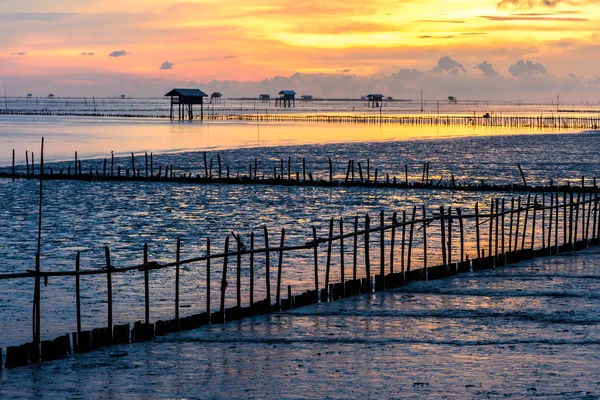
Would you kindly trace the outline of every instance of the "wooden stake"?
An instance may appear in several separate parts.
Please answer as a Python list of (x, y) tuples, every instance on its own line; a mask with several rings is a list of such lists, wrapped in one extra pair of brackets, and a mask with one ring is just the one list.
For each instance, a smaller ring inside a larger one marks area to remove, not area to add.
[(110, 251), (108, 247), (109, 246), (105, 246), (106, 267), (107, 279), (107, 307), (108, 329), (108, 333), (109, 343), (112, 343), (113, 333), (113, 316), (112, 293), (112, 269), (110, 257)]
[(277, 303), (280, 310), (281, 308), (281, 290), (282, 270), (283, 250), (284, 246), (285, 234), (285, 230), (286, 229), (282, 228), (281, 233), (281, 238), (279, 255), (278, 264), (277, 287)]
[(225, 245), (223, 261), (223, 268), (221, 284), (220, 311), (224, 319), (225, 315), (225, 297), (226, 289), (228, 285), (227, 280), (228, 257), (229, 249), (229, 235), (225, 239)]
[(409, 238), (407, 257), (407, 265), (406, 272), (410, 272), (411, 262), (411, 257), (412, 249), (413, 237), (414, 229), (416, 214), (416, 206), (413, 206), (413, 211), (411, 219)]
[(264, 236), (266, 253), (265, 254), (266, 258), (265, 271), (266, 287), (268, 307), (270, 312), (272, 305), (271, 299), (270, 278), (270, 258), (268, 230), (266, 226), (264, 228)]
[(517, 202), (517, 215), (515, 229), (515, 234), (514, 251), (518, 251), (519, 228), (520, 223), (521, 207), (521, 196), (519, 196)]
[(480, 228), (479, 217), (478, 202), (476, 202), (475, 207), (475, 219), (476, 237), (477, 257), (477, 258), (481, 258), (480, 239)]
[(148, 258), (148, 248), (147, 244), (144, 244), (143, 249), (144, 273), (145, 300), (145, 323), (148, 328), (150, 323), (149, 289), (149, 281)]
[(318, 265), (318, 240), (316, 230), (316, 228), (313, 224), (312, 228), (313, 232), (314, 248), (313, 247), (314, 253), (314, 267), (315, 287), (315, 291), (317, 294), (317, 299), (320, 299), (319, 292), (319, 286)]
[(254, 234), (255, 233), (251, 232), (250, 241), (250, 251), (251, 249), (250, 256), (250, 307), (254, 307), (254, 252), (253, 254), (254, 246)]
[(440, 213), (441, 235), (441, 239), (442, 259), (442, 263), (447, 269), (447, 263), (446, 244), (445, 237), (446, 239), (445, 228), (445, 211), (443, 206), (440, 206)]
[(239, 233), (235, 236), (236, 242), (236, 289), (237, 307), (241, 309), (241, 258), (242, 246), (241, 237)]
[(531, 195), (528, 195), (527, 200), (527, 204), (525, 210), (525, 214), (523, 224), (523, 233), (522, 237), (521, 250), (525, 250), (525, 244), (526, 238), (527, 226), (529, 211), (530, 205)]
[[(427, 256), (427, 230), (426, 213), (426, 209), (425, 205), (422, 206), (423, 218), (423, 269), (425, 276), (425, 280), (428, 281), (428, 272), (427, 265), (428, 267)], [(442, 224), (442, 233), (443, 231), (443, 216), (440, 220)]]
[(211, 313), (211, 274), (210, 255), (211, 251), (210, 244), (210, 238), (207, 238), (207, 251), (206, 256), (207, 254), (206, 267), (207, 272), (206, 279), (207, 286), (206, 299), (206, 314), (210, 319)]
[(407, 211), (403, 210), (402, 215), (402, 230), (401, 251), (401, 271), (404, 279), (405, 269), (405, 245), (406, 239), (405, 241), (406, 235), (406, 212)]
[(76, 255), (76, 269), (75, 267), (76, 275), (76, 279), (75, 283), (76, 289), (76, 310), (77, 332), (77, 337), (78, 345), (80, 340), (81, 332), (81, 312), (80, 289), (80, 277), (79, 273), (80, 269), (80, 252), (78, 251)]
[(358, 241), (358, 237), (357, 233), (358, 229), (358, 219), (359, 219), (358, 215), (356, 216), (355, 217), (354, 225), (353, 246), (353, 280), (356, 281), (357, 279), (357, 259)]
[(382, 290), (385, 289), (385, 234), (384, 225), (385, 227), (384, 214), (383, 209), (380, 213), (380, 226), (381, 228), (379, 232), (380, 234), (380, 274), (382, 282)]
[(176, 264), (175, 287), (175, 318), (178, 331), (180, 328), (180, 317), (179, 308), (180, 298), (179, 300), (180, 294), (180, 256), (181, 242), (180, 238), (177, 239), (176, 258)]
[(459, 224), (460, 238), (460, 263), (464, 262), (464, 224), (462, 216), (461, 210), (458, 206), (456, 210), (458, 217)]
[[(331, 217), (329, 225), (329, 229), (327, 253), (326, 266), (325, 285), (325, 289), (328, 293), (329, 289), (330, 275), (331, 255), (332, 249), (333, 225), (334, 221)], [(327, 296), (327, 300), (329, 300), (329, 296)]]
[(394, 253), (395, 243), (396, 226), (397, 222), (397, 214), (398, 213), (394, 212), (392, 218), (391, 240), (390, 247), (390, 274), (394, 274), (394, 259), (395, 251)]
[(340, 268), (341, 278), (342, 290), (341, 297), (345, 297), (345, 276), (344, 253), (344, 241), (343, 234), (344, 236), (343, 222), (343, 218), (340, 217), (340, 236), (342, 236), (340, 239)]
[(532, 219), (532, 227), (531, 246), (531, 250), (533, 251), (535, 247), (535, 233), (536, 225), (537, 205), (537, 194), (534, 198), (533, 218)]
[(372, 292), (371, 278), (370, 263), (370, 245), (369, 240), (370, 218), (368, 214), (365, 217), (365, 233), (364, 237), (365, 245), (365, 266), (367, 286), (366, 289), (368, 293)]

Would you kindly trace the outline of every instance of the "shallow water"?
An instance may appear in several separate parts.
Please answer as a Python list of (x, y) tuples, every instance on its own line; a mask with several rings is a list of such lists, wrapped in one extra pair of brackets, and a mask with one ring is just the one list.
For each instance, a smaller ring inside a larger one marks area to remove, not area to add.
[[(302, 244), (311, 239), (311, 226), (315, 224), (321, 237), (327, 234), (327, 219), (343, 217), (346, 231), (352, 227), (354, 216), (369, 213), (375, 222), (379, 211), (384, 210), (388, 223), (392, 213), (426, 205), (428, 215), (438, 212), (440, 206), (462, 207), (464, 212), (472, 212), (475, 201), (487, 206), (492, 198), (509, 198), (519, 193), (490, 193), (354, 188), (329, 188), (178, 184), (50, 181), (44, 183), (44, 213), (42, 235), (42, 269), (47, 270), (73, 270), (76, 251), (82, 251), (82, 269), (100, 268), (105, 265), (104, 246), (110, 246), (112, 264), (120, 267), (142, 263), (142, 244), (148, 243), (150, 260), (174, 262), (177, 237), (182, 239), (182, 259), (204, 254), (207, 236), (213, 241), (213, 251), (222, 251), (225, 237), (232, 231), (240, 232), (247, 246), (250, 232), (255, 232), (257, 245), (263, 245), (262, 227), (270, 228), (271, 244), (278, 243), (280, 228), (286, 228), (286, 244)], [(517, 163), (522, 164), (530, 183), (577, 182), (581, 175), (592, 177), (600, 174), (600, 164), (595, 156), (600, 150), (596, 133), (538, 134), (351, 143), (281, 146), (219, 150), (223, 164), (229, 165), (232, 175), (247, 173), (248, 164), (259, 158), (258, 171), (268, 176), (274, 167), (279, 168), (280, 160), (292, 157), (292, 173), (301, 172), (302, 156), (308, 159), (307, 169), (318, 179), (328, 179), (328, 156), (334, 159), (334, 177), (344, 180), (348, 158), (361, 161), (366, 176), (366, 159), (370, 157), (370, 175), (389, 173), (404, 181), (403, 164), (409, 165), (409, 181), (421, 181), (423, 162), (430, 162), (430, 177), (436, 181), (454, 176), (457, 181), (477, 182), (481, 179), (498, 183), (520, 182)], [(16, 272), (34, 268), (37, 235), (38, 183), (34, 181), (0, 179), (0, 272)], [(8, 287), (0, 296), (0, 320), (14, 329), (0, 337), (0, 347), (25, 342), (30, 334), (31, 280), (1, 284)], [(74, 330), (73, 279), (52, 279), (41, 295), (45, 339)], [(115, 278), (115, 323), (132, 322), (143, 317), (143, 285), (140, 274), (131, 273)], [(169, 318), (173, 313), (173, 270), (151, 273), (151, 320)], [(83, 283), (84, 326), (89, 329), (105, 322), (105, 281), (100, 278), (84, 278)], [(191, 314), (204, 310), (205, 295), (204, 266), (193, 264), (184, 268), (182, 279), (182, 301), (191, 307), (185, 311)], [(295, 294), (312, 286), (312, 260), (301, 252), (284, 262), (283, 287), (291, 285)], [(202, 153), (191, 151), (154, 156), (154, 166), (172, 164), (178, 173), (205, 174)], [(438, 231), (430, 229), (430, 266), (440, 262)], [(264, 260), (257, 258), (256, 299), (264, 297)], [(467, 227), (466, 250), (474, 258), (474, 229)], [(105, 139), (83, 129), (83, 142), (92, 145)], [(83, 168), (103, 169), (102, 160), (83, 160)], [(122, 169), (130, 168), (130, 156), (114, 160)], [(242, 271), (244, 298), (247, 302), (247, 264)], [(46, 168), (65, 169), (70, 163), (50, 162)], [(212, 282), (221, 282), (219, 266), (213, 268)], [(332, 281), (339, 279), (338, 260), (334, 260)], [(208, 152), (216, 176), (216, 153)], [(419, 265), (423, 253), (414, 251), (415, 262)], [(418, 247), (423, 240), (418, 231), (414, 242)], [(213, 284), (213, 299), (218, 299), (218, 286)], [(373, 265), (377, 262), (378, 252), (373, 251)], [(137, 156), (138, 168), (145, 159)], [(234, 298), (227, 298), (227, 304), (233, 306)], [(60, 123), (48, 129), (59, 131)], [(320, 267), (323, 275), (325, 260), (321, 260)], [(52, 160), (51, 145), (47, 151)], [(352, 251), (347, 243), (346, 252)]]
[[(524, 262), (512, 267), (466, 274), (439, 281), (414, 283), (397, 290), (361, 296), (276, 314), (164, 336), (151, 342), (115, 347), (29, 367), (0, 371), (0, 396), (15, 398), (47, 397), (92, 398), (316, 398), (564, 398), (591, 399), (600, 397), (600, 384), (597, 373), (600, 345), (600, 297), (598, 293), (600, 250), (594, 249), (579, 253)], [(117, 349), (129, 352), (125, 358), (110, 358), (109, 353)]]

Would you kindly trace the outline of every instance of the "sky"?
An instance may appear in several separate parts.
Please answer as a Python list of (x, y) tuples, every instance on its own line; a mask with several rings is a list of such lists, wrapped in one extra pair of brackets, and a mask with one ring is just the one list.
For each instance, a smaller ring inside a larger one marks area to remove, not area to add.
[(564, 101), (597, 103), (600, 99), (600, 0), (381, 0), (377, 1), (347, 0), (310, 1), (298, 0), (127, 0), (2, 0), (0, 11), (0, 77), (10, 96), (54, 94), (58, 96), (106, 96), (159, 97), (174, 87), (196, 87), (208, 92), (219, 91), (226, 97), (256, 96), (260, 93), (276, 93), (282, 89), (294, 89), (297, 93), (329, 98), (356, 97), (375, 92), (396, 98), (417, 99), (422, 91), (427, 100), (454, 95), (462, 99), (515, 100), (548, 102), (560, 95)]

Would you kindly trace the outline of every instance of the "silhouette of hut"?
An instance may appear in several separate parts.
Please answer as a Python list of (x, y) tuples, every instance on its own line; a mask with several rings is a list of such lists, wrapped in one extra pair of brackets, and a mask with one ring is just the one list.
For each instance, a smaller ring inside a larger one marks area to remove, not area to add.
[(268, 94), (260, 94), (259, 96), (260, 102), (265, 103), (270, 103), (270, 95)]
[(203, 120), (203, 105), (204, 101), (203, 98), (208, 96), (207, 94), (198, 89), (184, 89), (176, 88), (165, 94), (165, 97), (171, 97), (170, 119), (174, 120), (174, 105), (178, 104), (178, 120), (184, 120), (187, 112), (188, 119), (193, 121), (193, 105), (198, 103), (201, 107), (201, 120)]
[(448, 103), (451, 104), (457, 104), (458, 100), (457, 97), (453, 96), (448, 96)]
[(222, 100), (222, 94), (219, 92), (213, 92), (210, 97), (210, 104), (221, 104)]
[(313, 96), (311, 95), (302, 95), (301, 97), (301, 101), (302, 101), (306, 102), (311, 101), (313, 100)]
[(367, 95), (367, 106), (370, 107), (374, 108), (378, 108), (383, 106), (383, 103), (384, 95), (380, 94), (371, 94)]
[(123, 94), (119, 97), (122, 99), (126, 99), (126, 98), (125, 94)]
[(275, 105), (278, 106), (285, 107), (295, 107), (295, 98), (296, 92), (292, 90), (281, 90), (279, 93), (279, 97), (276, 101)]

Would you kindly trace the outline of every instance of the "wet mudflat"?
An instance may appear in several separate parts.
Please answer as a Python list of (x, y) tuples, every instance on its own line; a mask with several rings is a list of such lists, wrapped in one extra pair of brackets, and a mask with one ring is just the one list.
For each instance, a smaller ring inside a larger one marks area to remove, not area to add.
[[(58, 361), (0, 372), (0, 397), (7, 398), (386, 398), (598, 398), (600, 394), (599, 356), (600, 344), (600, 250), (592, 249), (580, 253), (544, 258), (490, 271), (463, 274), (441, 281), (414, 283), (397, 290), (361, 296), (276, 314), (164, 336), (147, 343), (111, 347), (84, 355), (77, 355)], [(125, 350), (129, 355), (119, 358), (109, 357), (115, 350)]]

